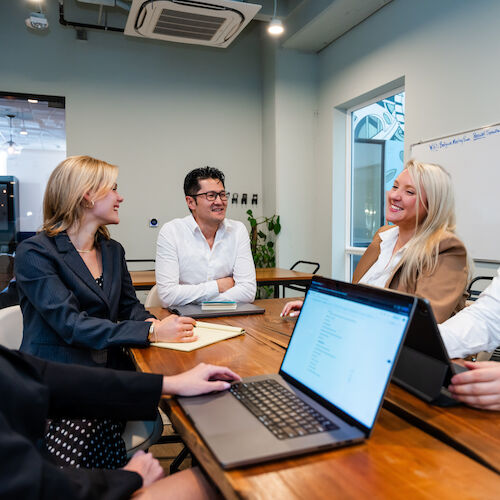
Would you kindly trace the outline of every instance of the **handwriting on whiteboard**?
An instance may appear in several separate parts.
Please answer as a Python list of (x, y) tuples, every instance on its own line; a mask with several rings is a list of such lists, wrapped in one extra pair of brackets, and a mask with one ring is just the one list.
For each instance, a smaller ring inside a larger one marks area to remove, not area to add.
[(437, 141), (428, 144), (429, 151), (437, 151), (454, 147), (473, 142), (485, 140), (500, 133), (500, 127), (492, 127), (483, 129), (448, 138), (441, 139)]

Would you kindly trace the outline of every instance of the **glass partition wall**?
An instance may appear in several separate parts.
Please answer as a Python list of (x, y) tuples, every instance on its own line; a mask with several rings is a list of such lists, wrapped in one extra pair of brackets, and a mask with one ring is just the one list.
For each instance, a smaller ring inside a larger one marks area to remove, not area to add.
[(18, 242), (39, 230), (42, 223), (42, 206), (43, 196), (48, 178), (55, 166), (66, 157), (65, 106), (65, 97), (0, 92), (0, 253), (13, 253)]

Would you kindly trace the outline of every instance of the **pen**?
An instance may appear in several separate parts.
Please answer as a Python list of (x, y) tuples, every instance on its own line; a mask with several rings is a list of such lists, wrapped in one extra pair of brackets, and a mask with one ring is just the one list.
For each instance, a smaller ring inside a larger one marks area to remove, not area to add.
[(180, 316), (181, 315), (179, 310), (175, 308), (169, 307), (166, 308), (169, 313)]

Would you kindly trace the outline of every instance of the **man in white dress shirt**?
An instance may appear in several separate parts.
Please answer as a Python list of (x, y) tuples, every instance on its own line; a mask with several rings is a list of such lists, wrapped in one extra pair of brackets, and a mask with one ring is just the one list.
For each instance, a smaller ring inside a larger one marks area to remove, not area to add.
[[(439, 326), (442, 337), (451, 358), (462, 358), (470, 354), (474, 354), (480, 351), (491, 351), (500, 345), (500, 268), (490, 286), (484, 290), (476, 301)], [(454, 376), (450, 388), (455, 398), (478, 408), (494, 410), (500, 410), (500, 362), (464, 362), (470, 370)]]
[(255, 268), (251, 252), (248, 232), (241, 222), (225, 218), (227, 206), (227, 195), (224, 184), (224, 174), (217, 169), (209, 167), (192, 170), (185, 178), (184, 189), (187, 205), (191, 214), (181, 219), (175, 219), (165, 224), (160, 231), (157, 242), (156, 267), (156, 278), (158, 294), (164, 307), (218, 300), (227, 300), (239, 302), (251, 302), (255, 299), (256, 287)]

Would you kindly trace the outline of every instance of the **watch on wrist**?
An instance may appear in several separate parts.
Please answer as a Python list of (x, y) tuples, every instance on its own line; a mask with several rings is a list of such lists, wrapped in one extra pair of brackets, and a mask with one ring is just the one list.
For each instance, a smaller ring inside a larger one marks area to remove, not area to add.
[(149, 329), (148, 338), (148, 340), (151, 342), (156, 342), (157, 340), (155, 330), (155, 325), (152, 321)]

